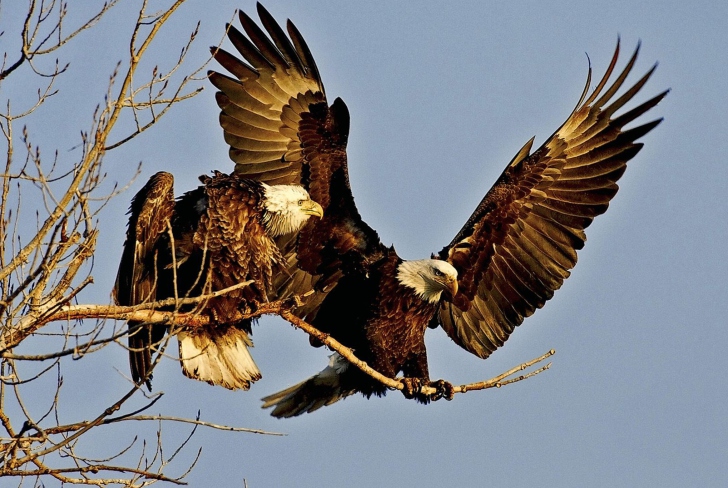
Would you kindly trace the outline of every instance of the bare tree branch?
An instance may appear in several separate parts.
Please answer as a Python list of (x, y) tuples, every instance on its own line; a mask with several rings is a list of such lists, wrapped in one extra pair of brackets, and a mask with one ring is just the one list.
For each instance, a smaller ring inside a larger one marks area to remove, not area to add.
[[(139, 321), (146, 323), (162, 323), (173, 325), (177, 328), (192, 328), (209, 326), (213, 323), (210, 317), (196, 313), (162, 312), (148, 309), (172, 305), (173, 299), (130, 307), (88, 305), (68, 306), (58, 313), (47, 318), (49, 320), (58, 320), (70, 318), (109, 318)], [(365, 362), (359, 359), (351, 348), (345, 346), (329, 335), (320, 331), (294, 314), (292, 310), (303, 302), (300, 297), (266, 303), (259, 306), (254, 312), (240, 313), (230, 319), (234, 321), (270, 314), (278, 315), (339, 354), (366, 374), (391, 389), (403, 390), (406, 385), (398, 378), (390, 378), (373, 369)], [(553, 349), (541, 356), (521, 364), (490, 379), (453, 387), (455, 393), (464, 393), (471, 391), (497, 388), (532, 377), (550, 368), (551, 362), (529, 373), (513, 378), (509, 378), (515, 374), (543, 361), (556, 353)], [(193, 298), (176, 300), (186, 304), (197, 303), (251, 283), (247, 282), (211, 294)], [(436, 394), (438, 389), (429, 385), (423, 385), (419, 392), (426, 395)]]
[[(222, 425), (195, 419), (194, 419), (158, 415), (154, 416), (131, 416), (119, 420), (128, 420), (147, 421), (151, 420), (156, 421), (171, 421), (198, 425), (220, 430), (235, 432), (245, 432), (259, 434), (278, 436), (285, 436), (288, 434), (269, 431), (265, 431), (260, 429), (255, 429)], [(118, 420), (110, 419), (110, 421), (116, 421)]]
[[(166, 301), (131, 310), (82, 306), (77, 304), (94, 281), (92, 272), (99, 234), (98, 225), (101, 209), (126, 186), (114, 184), (111, 191), (103, 190), (105, 153), (112, 149), (120, 150), (128, 141), (153, 128), (162, 117), (201, 91), (201, 73), (209, 59), (209, 53), (191, 69), (185, 68), (198, 27), (182, 42), (178, 57), (157, 64), (146, 79), (139, 71), (143, 58), (150, 58), (154, 39), (185, 0), (154, 1), (155, 13), (147, 12), (151, 2), (142, 0), (131, 25), (125, 54), (109, 76), (106, 94), (89, 116), (89, 126), (79, 128), (80, 139), (71, 152), (48, 146), (46, 133), (33, 130), (47, 116), (51, 98), (87, 97), (86, 87), (58, 88), (71, 66), (63, 61), (68, 46), (77, 42), (120, 2), (113, 0), (92, 7), (91, 13), (81, 20), (68, 9), (89, 7), (60, 0), (27, 0), (24, 14), (15, 18), (17, 34), (2, 37), (7, 51), (0, 63), (0, 83), (15, 83), (0, 108), (0, 143), (6, 144), (2, 151), (0, 219), (0, 477), (16, 476), (19, 484), (43, 484), (42, 478), (52, 478), (64, 484), (146, 486), (159, 481), (181, 485), (199, 458), (200, 451), (173, 476), (168, 473), (199, 427), (268, 435), (281, 435), (263, 430), (216, 424), (202, 419), (145, 413), (151, 408), (159, 408), (159, 394), (132, 408), (132, 399), (146, 397), (137, 386), (118, 394), (113, 403), (98, 405), (94, 415), (77, 417), (65, 402), (63, 371), (68, 359), (81, 360), (128, 335), (128, 330), (106, 317), (143, 317), (175, 323), (175, 311), (217, 295)], [(82, 455), (97, 429), (123, 422), (139, 425), (151, 421), (157, 425), (153, 441), (131, 434), (129, 439), (112, 439), (104, 445), (113, 453), (100, 460)], [(183, 440), (163, 448), (163, 425), (174, 425), (176, 434), (185, 423), (191, 427)], [(130, 130), (122, 127), (119, 120), (131, 120), (135, 124)], [(0, 22), (14, 21), (3, 15)], [(162, 354), (167, 342), (159, 346)]]
[[(278, 314), (296, 327), (302, 330), (339, 354), (369, 376), (391, 389), (402, 390), (406, 387), (399, 378), (390, 378), (373, 369), (365, 362), (357, 358), (352, 349), (345, 346), (329, 335), (320, 331), (296, 316), (288, 309), (283, 308)], [(469, 391), (497, 388), (526, 379), (549, 369), (551, 362), (525, 375), (505, 380), (514, 374), (542, 361), (556, 353), (553, 349), (540, 357), (524, 363), (488, 380), (453, 387), (455, 393), (465, 393)], [(439, 391), (434, 387), (429, 385), (423, 385), (418, 392), (425, 395), (433, 395)]]

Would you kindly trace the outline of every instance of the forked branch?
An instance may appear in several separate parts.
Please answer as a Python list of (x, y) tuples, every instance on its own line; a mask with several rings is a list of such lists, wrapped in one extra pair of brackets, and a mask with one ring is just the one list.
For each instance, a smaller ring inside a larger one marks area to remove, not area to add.
[[(293, 314), (290, 309), (282, 309), (278, 314), (294, 326), (302, 330), (342, 356), (362, 371), (379, 382), (391, 389), (404, 390), (406, 385), (398, 378), (390, 378), (373, 369), (365, 362), (356, 357), (352, 349), (345, 346), (329, 335), (320, 331)], [(523, 363), (505, 372), (487, 380), (458, 386), (454, 386), (454, 393), (465, 393), (469, 391), (497, 388), (529, 378), (550, 368), (551, 362), (545, 365), (520, 376), (513, 377), (517, 372), (523, 371), (555, 354), (553, 349), (539, 357)], [(423, 385), (418, 392), (425, 395), (432, 395), (438, 392), (437, 388), (427, 385)]]
[[(62, 0), (26, 0), (25, 15), (0, 15), (3, 57), (0, 61), (0, 85), (12, 83), (13, 90), (1, 94), (0, 141), (4, 161), (0, 189), (0, 479), (11, 475), (21, 479), (15, 485), (43, 484), (49, 477), (63, 484), (147, 486), (156, 481), (181, 484), (196, 462), (200, 452), (179, 475), (167, 476), (171, 464), (190, 438), (163, 450), (162, 426), (189, 424), (192, 433), (200, 426), (236, 431), (254, 431), (240, 427), (221, 426), (200, 420), (142, 414), (130, 406), (143, 394), (137, 385), (111, 405), (97, 395), (88, 400), (96, 415), (76, 417), (77, 395), (63, 394), (65, 355), (78, 360), (129, 334), (118, 327), (108, 333), (104, 317), (126, 318), (118, 307), (107, 314), (102, 307), (74, 307), (93, 280), (99, 222), (104, 221), (101, 211), (119, 193), (116, 185), (109, 187), (103, 158), (111, 148), (123, 148), (127, 140), (146, 131), (181, 102), (200, 92), (204, 63), (186, 58), (197, 29), (183, 41), (181, 57), (150, 59), (154, 39), (184, 0), (136, 1), (138, 14), (127, 40), (109, 44), (127, 46), (109, 77), (105, 97), (100, 97), (92, 113), (83, 114), (85, 104), (72, 103), (97, 91), (92, 85), (59, 82), (73, 69), (63, 59), (86, 32), (92, 29), (120, 0), (105, 0), (93, 6)], [(129, 431), (130, 441), (99, 433), (99, 427), (125, 421), (157, 424), (154, 442)], [(88, 120), (88, 125), (80, 125), (71, 140), (55, 132), (31, 130), (59, 117), (68, 121)], [(88, 37), (78, 48), (92, 57), (116, 58), (119, 51), (99, 51)], [(103, 443), (106, 459), (91, 459), (82, 455), (92, 438)], [(113, 40), (120, 29), (126, 30), (126, 13), (108, 21), (105, 26), (116, 30), (101, 34)], [(59, 105), (45, 103), (52, 98), (70, 100), (71, 112), (57, 112)], [(139, 308), (131, 313), (151, 315), (150, 320), (161, 321), (174, 313), (157, 316), (155, 310)], [(160, 304), (165, 309), (177, 309), (187, 302)], [(51, 321), (66, 321), (58, 327), (43, 327)], [(147, 65), (165, 66), (144, 74)], [(84, 322), (86, 316), (102, 320)], [(133, 127), (117, 121), (134, 121)], [(190, 60), (197, 66), (187, 70)], [(66, 424), (61, 419), (74, 418)]]
[[(199, 303), (249, 284), (245, 282), (223, 290), (199, 297), (150, 303), (131, 307), (88, 305), (65, 306), (58, 312), (48, 317), (45, 321), (62, 320), (85, 318), (108, 318), (141, 321), (148, 323), (164, 323), (184, 328), (196, 328), (211, 325), (210, 317), (194, 312), (187, 313), (158, 311), (159, 308), (168, 307), (174, 303), (178, 305)], [(374, 379), (391, 389), (404, 390), (405, 386), (401, 379), (388, 377), (371, 368), (368, 364), (357, 357), (352, 349), (342, 344), (331, 336), (320, 331), (293, 313), (294, 309), (302, 303), (301, 298), (296, 296), (290, 299), (276, 301), (262, 304), (254, 311), (247, 313), (240, 312), (233, 320), (239, 320), (259, 317), (263, 315), (278, 315), (342, 356), (349, 362)], [(454, 393), (464, 393), (471, 391), (497, 388), (532, 377), (550, 368), (551, 362), (521, 375), (514, 376), (545, 360), (556, 353), (553, 349), (538, 357), (523, 363), (490, 379), (458, 386), (454, 386)], [(438, 391), (436, 387), (424, 384), (418, 392), (425, 395), (434, 395)]]

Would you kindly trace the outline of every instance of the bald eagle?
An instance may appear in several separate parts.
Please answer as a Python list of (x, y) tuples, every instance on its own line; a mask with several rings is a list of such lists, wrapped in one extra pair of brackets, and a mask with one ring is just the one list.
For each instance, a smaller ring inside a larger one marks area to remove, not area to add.
[[(330, 106), (314, 58), (297, 28), (288, 20), (286, 33), (259, 3), (257, 8), (263, 29), (242, 11), (239, 17), (245, 34), (228, 25), (228, 38), (244, 60), (222, 49), (212, 48), (215, 60), (233, 76), (209, 72), (221, 110), (220, 121), (236, 174), (267, 183), (302, 184), (323, 208), (324, 217), (303, 227), (295, 239), (278, 240), (290, 271), (274, 277), (274, 292), (280, 297), (313, 289), (315, 293), (297, 313), (303, 318), (349, 347), (373, 368), (391, 377), (403, 372), (406, 395), (424, 403), (453, 393), (447, 382), (430, 382), (424, 337), (427, 327), (441, 326), (456, 344), (484, 359), (505, 342), (518, 324), (545, 304), (568, 276), (586, 239), (585, 230), (596, 216), (605, 212), (628, 162), (643, 147), (637, 140), (659, 125), (661, 118), (624, 129), (660, 102), (667, 90), (629, 110), (618, 113), (644, 87), (655, 67), (618, 95), (635, 64), (639, 46), (620, 73), (610, 83), (619, 55), (619, 43), (604, 75), (591, 92), (591, 66), (582, 95), (568, 119), (534, 152), (531, 139), (518, 151), (453, 240), (430, 259), (405, 261), (381, 242), (376, 232), (363, 221), (356, 207), (348, 179), (346, 148), (350, 123), (348, 108), (338, 97)], [(299, 384), (263, 399), (275, 417), (288, 417), (315, 410), (359, 391), (367, 396), (385, 394), (385, 388), (334, 353), (326, 369)], [(438, 393), (430, 397), (418, 393), (422, 384), (436, 385)]]
[[(152, 176), (132, 200), (127, 235), (114, 289), (114, 296), (118, 305), (135, 305), (172, 298), (195, 297), (224, 289), (248, 280), (254, 280), (253, 284), (209, 299), (196, 305), (184, 307), (180, 311), (196, 311), (210, 318), (213, 325), (178, 332), (179, 352), (183, 373), (188, 377), (233, 389), (247, 389), (262, 376), (248, 350), (251, 345), (251, 321), (235, 318), (238, 313), (266, 301), (275, 269), (283, 265), (283, 257), (273, 239), (299, 230), (311, 216), (322, 217), (322, 207), (310, 198), (306, 190), (298, 185), (270, 185), (235, 175), (216, 174), (200, 177), (203, 185), (174, 201), (173, 176), (165, 171)], [(167, 330), (166, 325), (129, 322), (129, 349), (132, 378), (137, 385), (143, 382), (151, 389), (152, 352), (160, 344)]]

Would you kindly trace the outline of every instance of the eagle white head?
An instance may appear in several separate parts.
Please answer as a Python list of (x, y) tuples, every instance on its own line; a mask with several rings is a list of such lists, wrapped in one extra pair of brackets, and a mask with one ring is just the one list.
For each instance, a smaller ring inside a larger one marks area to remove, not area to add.
[(437, 303), (441, 298), (443, 291), (451, 298), (454, 297), (458, 290), (458, 278), (456, 269), (446, 261), (431, 259), (422, 259), (424, 260), (404, 261), (398, 266), (397, 279), (401, 284), (414, 290), (415, 293), (423, 299), (431, 303)]
[(265, 198), (263, 204), (265, 208), (264, 223), (267, 231), (272, 237), (276, 237), (300, 230), (311, 216), (323, 217), (323, 210), (321, 205), (311, 199), (308, 193), (303, 187), (296, 185), (267, 185), (263, 183)]

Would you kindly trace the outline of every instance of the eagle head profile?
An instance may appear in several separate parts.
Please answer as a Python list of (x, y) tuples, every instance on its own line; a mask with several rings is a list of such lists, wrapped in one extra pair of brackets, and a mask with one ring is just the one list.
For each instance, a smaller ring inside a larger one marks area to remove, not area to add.
[(272, 238), (300, 230), (311, 216), (323, 217), (323, 210), (321, 205), (311, 199), (308, 193), (303, 187), (296, 185), (267, 185), (263, 183), (264, 195), (263, 205), (265, 209), (263, 220), (267, 231)]
[(397, 278), (402, 285), (412, 289), (423, 299), (431, 303), (438, 303), (444, 291), (446, 297), (450, 300), (458, 293), (458, 278), (457, 271), (452, 265), (445, 261), (434, 259), (424, 259), (420, 260), (404, 261), (398, 266)]

